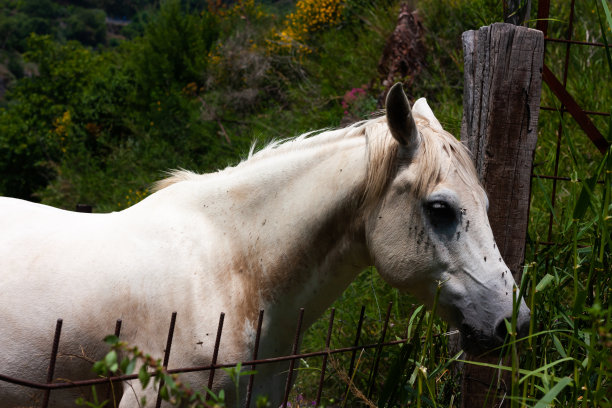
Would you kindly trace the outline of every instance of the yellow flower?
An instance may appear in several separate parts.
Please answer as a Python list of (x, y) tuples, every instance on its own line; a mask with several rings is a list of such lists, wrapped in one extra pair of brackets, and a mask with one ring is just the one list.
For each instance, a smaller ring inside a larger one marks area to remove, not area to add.
[[(335, 25), (341, 22), (342, 18), (342, 11), (344, 7), (344, 0), (298, 0), (296, 4), (296, 10), (286, 16), (284, 23), (284, 29), (276, 35), (281, 41), (280, 48), (296, 48), (300, 51), (311, 50), (302, 44), (308, 37), (308, 35)], [(269, 45), (275, 42), (268, 42)], [(289, 43), (284, 43), (284, 41), (289, 41)]]

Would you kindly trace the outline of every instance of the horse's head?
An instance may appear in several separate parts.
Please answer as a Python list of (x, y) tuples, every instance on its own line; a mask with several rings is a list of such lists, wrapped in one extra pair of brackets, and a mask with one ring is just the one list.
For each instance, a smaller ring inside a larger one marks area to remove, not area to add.
[[(443, 129), (424, 100), (417, 101), (411, 110), (400, 84), (391, 89), (387, 98), (387, 123), (395, 145), (391, 151), (394, 156), (394, 165), (389, 168), (390, 178), (381, 198), (371, 211), (366, 226), (368, 245), (375, 264), (383, 278), (392, 285), (410, 292), (426, 304), (432, 305), (439, 284), (441, 286), (437, 311), (447, 321), (461, 330), (464, 350), (480, 352), (502, 345), (507, 332), (505, 321), (512, 317), (514, 279), (503, 260), (497, 247), (487, 217), (487, 197), (477, 178), (474, 167), (467, 151), (458, 141)], [(518, 332), (522, 335), (528, 328), (530, 310), (521, 299), (517, 317)]]

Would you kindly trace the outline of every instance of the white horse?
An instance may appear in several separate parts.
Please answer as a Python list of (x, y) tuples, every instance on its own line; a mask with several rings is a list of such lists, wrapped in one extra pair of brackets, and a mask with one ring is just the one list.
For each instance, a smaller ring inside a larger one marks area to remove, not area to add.
[[(55, 378), (74, 380), (92, 377), (90, 360), (102, 357), (108, 348), (100, 339), (113, 331), (115, 319), (123, 319), (121, 339), (159, 357), (163, 355), (170, 312), (178, 312), (169, 368), (210, 364), (220, 311), (226, 313), (218, 363), (246, 361), (251, 358), (259, 309), (265, 309), (259, 358), (290, 353), (298, 308), (305, 307), (304, 328), (313, 323), (363, 269), (372, 264), (390, 285), (411, 293), (430, 306), (439, 283), (443, 282), (438, 309), (442, 317), (462, 330), (465, 348), (476, 352), (501, 345), (506, 334), (504, 319), (511, 318), (513, 280), (496, 246), (487, 218), (487, 201), (466, 148), (443, 129), (423, 98), (411, 108), (401, 86), (395, 85), (388, 94), (386, 115), (344, 128), (272, 144), (232, 168), (204, 176), (180, 170), (158, 184), (158, 191), (125, 211), (108, 214), (79, 214), (10, 198), (0, 198), (0, 373), (44, 383), (56, 318), (64, 318)], [(284, 390), (286, 364), (259, 367), (253, 395), (266, 395), (277, 407)], [(27, 406), (40, 399), (40, 392), (0, 382), (2, 407)], [(153, 402), (156, 395), (134, 383), (124, 389), (120, 407), (136, 407), (143, 392)], [(68, 392), (52, 392), (51, 407), (73, 406), (75, 395)], [(194, 373), (183, 377), (196, 388), (207, 384), (207, 373)], [(522, 300), (518, 314), (519, 332), (529, 324), (529, 310)], [(227, 376), (215, 375), (214, 390), (234, 388)]]

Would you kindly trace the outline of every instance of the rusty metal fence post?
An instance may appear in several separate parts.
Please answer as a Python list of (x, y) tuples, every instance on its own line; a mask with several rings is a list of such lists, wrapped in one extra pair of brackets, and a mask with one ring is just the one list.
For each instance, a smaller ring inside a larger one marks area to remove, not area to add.
[[(170, 355), (174, 332), (176, 322), (177, 312), (173, 312), (171, 316), (171, 320), (169, 328), (167, 340), (166, 347), (164, 351), (164, 357), (162, 365), (165, 371), (167, 368), (169, 363), (169, 359)], [(162, 396), (161, 395), (162, 389), (165, 385), (164, 381), (162, 380), (159, 385), (157, 398), (155, 407), (160, 408), (162, 400)]]
[[(51, 384), (53, 381), (54, 372), (57, 358), (61, 333), (63, 322), (61, 318), (56, 321), (56, 326), (50, 359), (47, 373), (46, 384)], [(47, 408), (49, 403), (50, 397), (51, 389), (47, 388), (44, 392), (43, 400), (42, 404), (42, 408)]]

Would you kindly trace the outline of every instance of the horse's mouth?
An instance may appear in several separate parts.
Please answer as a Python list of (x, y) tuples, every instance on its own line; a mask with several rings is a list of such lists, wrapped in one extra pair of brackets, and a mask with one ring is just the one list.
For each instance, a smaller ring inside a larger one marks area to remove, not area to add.
[(506, 354), (508, 348), (501, 347), (504, 345), (504, 338), (502, 338), (491, 331), (487, 333), (472, 326), (464, 323), (460, 328), (462, 349), (467, 353), (471, 355), (477, 355), (493, 353), (498, 354)]
[[(464, 320), (460, 327), (462, 349), (472, 355), (488, 354), (489, 355), (506, 355), (510, 350), (507, 343), (511, 340), (507, 330), (507, 325), (506, 318), (498, 321), (494, 328), (486, 325), (478, 327)], [(521, 340), (528, 336), (530, 320), (529, 318), (522, 318), (518, 323), (516, 329), (516, 338), (513, 340), (518, 340), (517, 346), (521, 346)]]

